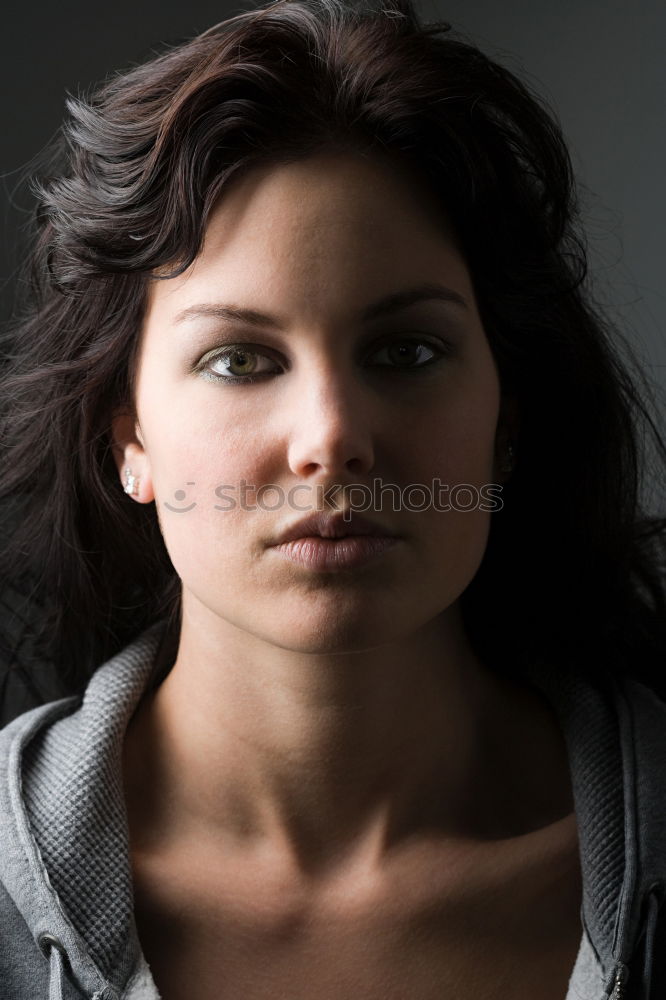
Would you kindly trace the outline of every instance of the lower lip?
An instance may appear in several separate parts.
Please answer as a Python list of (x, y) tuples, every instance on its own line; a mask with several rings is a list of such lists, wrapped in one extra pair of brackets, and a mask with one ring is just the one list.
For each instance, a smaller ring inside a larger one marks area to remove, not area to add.
[(326, 539), (316, 536), (297, 539), (274, 546), (275, 550), (294, 563), (314, 570), (333, 571), (358, 567), (387, 551), (397, 543), (398, 538), (385, 536), (363, 536), (359, 535), (335, 539)]

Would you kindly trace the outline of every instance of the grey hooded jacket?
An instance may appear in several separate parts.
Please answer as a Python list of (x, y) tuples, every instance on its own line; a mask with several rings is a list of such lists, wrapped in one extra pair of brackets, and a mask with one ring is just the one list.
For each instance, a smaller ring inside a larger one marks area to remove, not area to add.
[[(121, 753), (125, 729), (151, 677), (163, 627), (159, 622), (94, 673), (83, 698), (66, 698), (26, 712), (0, 731), (0, 1000), (156, 1000), (159, 995), (142, 952), (135, 928), (126, 818), (121, 779)], [(661, 907), (666, 883), (666, 705), (641, 683), (628, 679), (613, 684), (612, 695), (604, 695), (588, 681), (572, 673), (534, 667), (528, 679), (541, 690), (556, 711), (566, 739), (572, 777), (583, 879), (582, 938), (565, 1000), (664, 1000), (666, 996), (666, 907)]]

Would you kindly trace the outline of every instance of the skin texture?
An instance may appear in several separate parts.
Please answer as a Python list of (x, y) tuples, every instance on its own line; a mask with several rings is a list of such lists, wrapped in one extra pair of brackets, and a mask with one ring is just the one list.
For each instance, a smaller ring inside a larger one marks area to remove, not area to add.
[[(472, 280), (442, 212), (402, 166), (378, 158), (333, 152), (283, 166), (258, 169), (237, 182), (213, 211), (201, 255), (182, 276), (152, 283), (143, 327), (136, 387), (136, 416), (118, 412), (113, 427), (119, 476), (128, 465), (140, 481), (134, 502), (155, 502), (167, 549), (182, 583), (183, 617), (177, 659), (165, 682), (141, 706), (127, 732), (124, 765), (140, 937), (164, 997), (330, 997), (439, 998), (445, 985), (461, 998), (563, 997), (581, 933), (576, 828), (565, 747), (551, 710), (533, 689), (500, 679), (474, 656), (462, 626), (458, 599), (475, 575), (486, 548), (491, 514), (486, 510), (365, 510), (399, 541), (383, 555), (354, 570), (322, 574), (286, 561), (271, 547), (281, 529), (323, 505), (317, 488), (350, 487), (374, 483), (501, 484), (506, 441), (519, 417), (502, 395), (498, 373), (476, 306)], [(445, 285), (465, 302), (424, 301), (365, 323), (361, 310), (388, 295), (428, 282)], [(264, 506), (220, 510), (216, 486), (235, 498), (242, 480), (254, 486), (300, 487), (294, 508), (266, 494)], [(268, 372), (253, 383), (226, 384), (203, 377), (202, 361), (224, 378), (225, 365), (209, 353), (233, 343), (261, 353), (237, 359), (233, 372)], [(195, 306), (232, 305), (273, 315), (282, 327), (191, 313)]]

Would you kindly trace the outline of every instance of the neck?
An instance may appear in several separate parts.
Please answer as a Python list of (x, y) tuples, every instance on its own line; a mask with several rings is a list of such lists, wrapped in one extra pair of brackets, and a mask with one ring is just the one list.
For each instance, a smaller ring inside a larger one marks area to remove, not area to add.
[[(325, 867), (362, 842), (377, 853), (416, 830), (435, 827), (454, 833), (469, 830), (483, 821), (478, 812), (481, 786), (485, 783), (492, 803), (497, 756), (515, 719), (515, 693), (476, 660), (466, 640), (457, 605), (402, 641), (348, 652), (303, 652), (277, 647), (215, 618), (199, 604), (184, 605), (178, 653), (168, 677), (137, 713), (127, 739), (126, 764), (130, 790), (141, 788), (142, 809), (152, 808), (144, 789), (153, 789), (155, 802), (169, 801), (168, 828), (193, 828), (239, 839), (260, 837), (282, 842), (303, 868)], [(159, 828), (167, 834), (163, 817)]]

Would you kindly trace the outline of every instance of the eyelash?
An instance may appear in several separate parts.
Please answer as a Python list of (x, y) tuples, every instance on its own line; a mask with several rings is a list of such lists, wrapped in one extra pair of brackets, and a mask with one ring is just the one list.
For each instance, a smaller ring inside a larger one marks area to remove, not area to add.
[[(235, 376), (231, 375), (221, 375), (211, 372), (207, 366), (218, 361), (230, 358), (236, 351), (261, 357), (269, 357), (261, 351), (253, 349), (255, 345), (240, 343), (227, 345), (223, 349), (201, 361), (195, 370), (205, 379), (216, 382), (236, 384), (242, 383), (249, 384), (259, 381), (266, 377), (280, 373), (269, 371), (254, 375)], [(435, 352), (435, 357), (429, 360), (424, 364), (404, 368), (398, 365), (385, 364), (379, 366), (407, 374), (415, 374), (424, 369), (434, 365), (439, 361), (452, 355), (454, 350), (452, 345), (445, 341), (434, 342), (428, 338), (421, 336), (412, 337), (404, 336), (392, 340), (380, 346), (378, 350), (386, 349), (398, 345), (408, 343), (414, 345), (424, 346)]]

